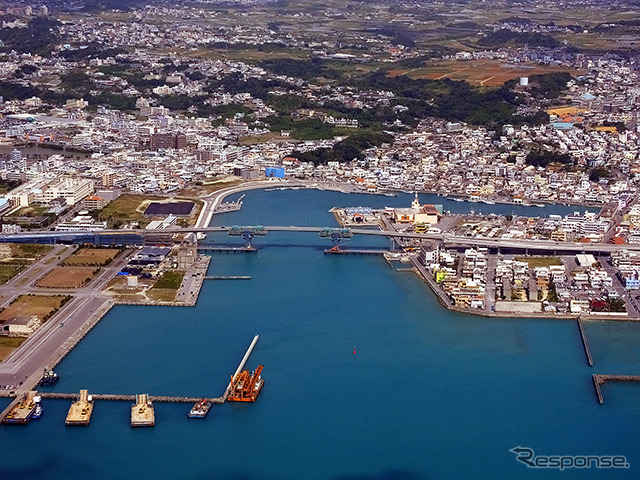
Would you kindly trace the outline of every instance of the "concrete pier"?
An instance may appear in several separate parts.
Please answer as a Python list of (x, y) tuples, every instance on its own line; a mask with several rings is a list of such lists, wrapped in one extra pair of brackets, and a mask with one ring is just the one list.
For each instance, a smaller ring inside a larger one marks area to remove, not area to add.
[(593, 361), (588, 342), (581, 317), (577, 317), (577, 323), (580, 333), (587, 360), (589, 366), (593, 366)]
[(603, 405), (603, 395), (600, 387), (608, 381), (640, 382), (640, 375), (617, 375), (597, 374), (593, 374), (593, 380), (594, 386), (599, 403)]

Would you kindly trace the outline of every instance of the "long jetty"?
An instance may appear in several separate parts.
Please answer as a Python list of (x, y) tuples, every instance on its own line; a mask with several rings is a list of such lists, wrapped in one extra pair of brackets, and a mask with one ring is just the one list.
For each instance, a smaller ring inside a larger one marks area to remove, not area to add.
[(589, 366), (593, 366), (593, 361), (588, 342), (581, 317), (577, 317), (577, 323), (580, 333), (587, 360)]
[(603, 397), (601, 387), (604, 384), (608, 381), (638, 382), (640, 382), (640, 375), (619, 375), (597, 374), (593, 374), (593, 380), (594, 386), (599, 403), (603, 405)]
[[(149, 395), (148, 399), (153, 402), (182, 403), (195, 403), (203, 399), (200, 397), (165, 396), (155, 396)], [(135, 402), (136, 398), (136, 395), (107, 394), (91, 394), (92, 400), (120, 401)], [(42, 398), (55, 399), (66, 399), (75, 400), (78, 394), (52, 392), (39, 392), (39, 394)], [(213, 403), (223, 403), (221, 397), (210, 399)]]

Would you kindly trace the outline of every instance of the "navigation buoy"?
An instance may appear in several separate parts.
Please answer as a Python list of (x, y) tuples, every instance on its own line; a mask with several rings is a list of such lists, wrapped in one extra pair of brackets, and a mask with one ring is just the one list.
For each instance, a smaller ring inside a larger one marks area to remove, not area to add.
[(356, 347), (354, 347), (353, 354), (354, 355), (356, 355)]

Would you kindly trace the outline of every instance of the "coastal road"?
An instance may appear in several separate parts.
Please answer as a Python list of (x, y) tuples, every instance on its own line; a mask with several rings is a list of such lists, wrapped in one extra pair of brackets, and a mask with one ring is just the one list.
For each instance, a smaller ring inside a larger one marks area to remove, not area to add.
[[(37, 381), (42, 373), (42, 367), (52, 360), (56, 361), (72, 347), (68, 339), (75, 335), (81, 335), (89, 329), (92, 322), (98, 318), (99, 312), (111, 301), (110, 297), (101, 294), (102, 290), (106, 285), (127, 262), (129, 252), (125, 252), (117, 257), (109, 266), (103, 267), (98, 275), (85, 287), (75, 290), (33, 288), (24, 290), (20, 293), (51, 294), (73, 294), (73, 298), (55, 315), (45, 323), (24, 342), (22, 346), (10, 355), (4, 362), (0, 363), (0, 386), (13, 385), (13, 390), (19, 392), (31, 387), (34, 381)], [(3, 394), (11, 390), (0, 390)], [(20, 382), (25, 383), (24, 387), (19, 386)]]
[(47, 321), (33, 334), (29, 337), (27, 341), (0, 365), (0, 385), (14, 385), (14, 390), (19, 391), (24, 389), (17, 387), (23, 381), (29, 387), (27, 380), (35, 374), (41, 375), (43, 366), (47, 364), (59, 348), (64, 346), (70, 337), (78, 331), (82, 331), (83, 326), (92, 315), (109, 300), (105, 297), (93, 296), (88, 296), (73, 299), (62, 309), (60, 313)]

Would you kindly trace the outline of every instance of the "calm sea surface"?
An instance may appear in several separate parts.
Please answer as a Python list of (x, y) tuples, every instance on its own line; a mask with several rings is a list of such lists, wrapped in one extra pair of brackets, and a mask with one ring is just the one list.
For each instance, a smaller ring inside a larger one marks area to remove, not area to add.
[[(188, 420), (186, 404), (156, 404), (156, 428), (134, 429), (129, 426), (129, 402), (97, 402), (89, 428), (66, 428), (63, 423), (70, 401), (44, 400), (44, 417), (25, 426), (0, 426), (0, 479), (140, 479), (325, 480), (521, 479), (638, 478), (640, 467), (640, 384), (608, 384), (603, 387), (605, 405), (596, 403), (591, 373), (640, 373), (640, 326), (628, 323), (588, 323), (586, 327), (596, 366), (588, 368), (575, 322), (558, 320), (490, 319), (453, 313), (441, 308), (424, 283), (415, 274), (396, 272), (382, 258), (322, 255), (330, 243), (314, 234), (270, 233), (254, 242), (260, 249), (256, 255), (215, 255), (209, 272), (220, 275), (252, 275), (251, 281), (207, 281), (195, 308), (115, 307), (57, 368), (62, 378), (53, 390), (72, 393), (84, 387), (95, 393), (146, 393), (163, 395), (220, 396), (255, 333), (261, 338), (246, 367), (264, 364), (265, 387), (256, 403), (215, 405), (205, 420)], [(242, 210), (214, 218), (215, 225), (336, 225), (327, 210), (333, 206), (406, 206), (411, 196), (384, 197), (297, 190), (247, 193)], [(535, 470), (518, 463), (510, 449), (519, 446), (533, 448), (537, 455), (625, 455), (632, 467), (625, 470)], [(518, 214), (567, 213), (572, 208), (519, 208)], [(386, 239), (354, 238), (352, 245), (384, 247)], [(512, 206), (474, 204), (477, 210), (511, 213)], [(460, 211), (471, 204), (448, 201), (444, 209)], [(223, 234), (205, 241), (232, 243)], [(442, 203), (435, 197), (422, 196), (422, 202)]]

